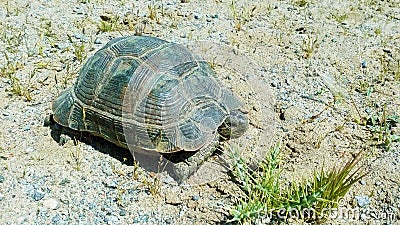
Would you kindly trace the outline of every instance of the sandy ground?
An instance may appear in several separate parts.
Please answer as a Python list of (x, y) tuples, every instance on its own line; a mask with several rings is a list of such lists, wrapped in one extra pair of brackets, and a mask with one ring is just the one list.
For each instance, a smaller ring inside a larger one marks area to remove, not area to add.
[[(382, 147), (377, 135), (384, 133), (372, 130), (382, 124), (383, 112), (387, 116), (400, 116), (400, 0), (378, 1), (308, 1), (193, 1), (103, 1), (99, 0), (65, 1), (52, 0), (40, 1), (4, 1), (0, 1), (0, 189), (0, 224), (11, 224), (222, 224), (229, 220), (229, 209), (234, 205), (237, 186), (223, 172), (207, 184), (179, 186), (165, 174), (161, 176), (134, 166), (133, 159), (129, 152), (97, 138), (81, 140), (76, 147), (71, 141), (61, 147), (54, 138), (49, 127), (43, 126), (45, 116), (51, 114), (51, 102), (67, 87), (72, 86), (83, 62), (114, 37), (137, 34), (153, 36), (177, 43), (187, 44), (210, 62), (221, 80), (239, 96), (245, 104), (251, 118), (251, 129), (240, 139), (234, 142), (246, 158), (259, 159), (271, 143), (282, 142), (283, 179), (291, 180), (309, 176), (324, 164), (327, 168), (341, 165), (360, 150), (364, 150), (365, 156), (361, 163), (370, 173), (352, 187), (341, 204), (342, 209), (359, 208), (362, 216), (355, 218), (333, 218), (326, 224), (398, 224), (400, 219), (400, 146), (394, 135), (400, 135), (399, 124), (394, 122), (382, 138), (393, 143)], [(363, 125), (364, 118), (377, 118), (375, 127), (370, 119)], [(207, 52), (199, 43), (216, 48)]]

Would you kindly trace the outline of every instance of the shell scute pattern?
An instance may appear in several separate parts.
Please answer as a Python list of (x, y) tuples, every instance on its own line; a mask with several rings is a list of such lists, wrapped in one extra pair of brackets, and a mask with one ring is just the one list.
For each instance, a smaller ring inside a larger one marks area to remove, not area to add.
[(148, 37), (123, 37), (112, 40), (97, 52), (86, 62), (81, 70), (74, 88), (68, 89), (54, 101), (53, 108), (55, 121), (67, 127), (78, 130), (91, 132), (119, 145), (124, 147), (133, 146), (163, 153), (169, 153), (183, 150), (188, 151), (196, 151), (211, 144), (216, 138), (218, 128), (230, 114), (230, 110), (236, 110), (240, 105), (239, 100), (223, 87), (213, 71), (205, 61), (190, 53), (185, 47), (156, 38)]

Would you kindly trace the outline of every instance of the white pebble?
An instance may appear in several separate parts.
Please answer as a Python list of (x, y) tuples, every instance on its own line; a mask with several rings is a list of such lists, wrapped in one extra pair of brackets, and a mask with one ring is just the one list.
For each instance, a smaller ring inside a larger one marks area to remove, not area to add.
[(43, 206), (49, 209), (50, 209), (54, 210), (58, 208), (59, 204), (57, 200), (53, 198), (49, 198), (51, 199), (47, 199), (43, 201)]

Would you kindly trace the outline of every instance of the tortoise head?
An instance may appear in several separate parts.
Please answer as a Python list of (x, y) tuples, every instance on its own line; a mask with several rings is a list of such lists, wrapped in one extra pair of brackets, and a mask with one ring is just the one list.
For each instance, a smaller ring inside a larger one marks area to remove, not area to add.
[(229, 115), (224, 121), (218, 129), (218, 132), (223, 138), (230, 139), (238, 138), (239, 137), (246, 132), (249, 126), (249, 122), (247, 116), (242, 112), (238, 109), (234, 109), (236, 110), (231, 111)]

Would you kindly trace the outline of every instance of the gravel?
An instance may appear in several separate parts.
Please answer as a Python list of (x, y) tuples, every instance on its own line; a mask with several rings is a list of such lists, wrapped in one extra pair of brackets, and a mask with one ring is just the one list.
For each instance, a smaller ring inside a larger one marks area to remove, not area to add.
[[(271, 88), (272, 94), (260, 92), (260, 99), (274, 99), (271, 127), (283, 127), (278, 139), (282, 141), (282, 176), (292, 180), (299, 179), (325, 163), (328, 168), (338, 165), (361, 149), (372, 149), (368, 143), (371, 139), (365, 127), (353, 121), (358, 113), (372, 115), (381, 107), (385, 106), (389, 112), (398, 111), (400, 86), (392, 80), (394, 71), (388, 71), (382, 82), (374, 86), (371, 95), (355, 90), (362, 82), (374, 80), (386, 69), (397, 68), (400, 22), (398, 5), (391, 6), (391, 1), (379, 1), (370, 6), (361, 1), (340, 1), (337, 5), (327, 1), (314, 1), (303, 7), (297, 6), (294, 1), (253, 1), (246, 3), (256, 7), (253, 16), (247, 16), (249, 8), (244, 5), (242, 31), (236, 31), (230, 1), (193, 1), (183, 4), (178, 1), (162, 1), (164, 16), (159, 6), (157, 14), (159, 21), (143, 17), (149, 14), (148, 6), (152, 1), (133, 1), (134, 5), (125, 1), (51, 1), (16, 1), (0, 1), (1, 37), (10, 37), (10, 43), (0, 42), (0, 77), (5, 67), (5, 52), (14, 51), (8, 55), (10, 63), (17, 67), (15, 76), (20, 82), (21, 88), (31, 91), (32, 102), (13, 92), (16, 84), (6, 77), (0, 78), (0, 224), (208, 224), (223, 223), (230, 219), (227, 210), (234, 204), (237, 187), (228, 177), (221, 178), (219, 185), (179, 186), (167, 173), (161, 173), (158, 181), (153, 174), (140, 168), (134, 172), (133, 159), (126, 156), (127, 151), (89, 136), (82, 139), (76, 147), (69, 136), (57, 140), (49, 127), (43, 127), (43, 116), (51, 114), (51, 102), (63, 89), (72, 85), (83, 63), (76, 59), (75, 47), (84, 44), (84, 57), (89, 57), (113, 37), (134, 34), (141, 24), (146, 24), (142, 33), (182, 43), (195, 40), (209, 40), (219, 43), (225, 43), (237, 53), (242, 52), (261, 67), (263, 72), (257, 83)], [(351, 188), (348, 196), (349, 202), (355, 201), (359, 207), (377, 213), (392, 212), (400, 219), (399, 158), (399, 144), (394, 142), (392, 151), (381, 151), (375, 145), (364, 163), (371, 173)], [(98, 22), (105, 11), (122, 19), (128, 14), (133, 15), (133, 27), (119, 31), (99, 32)], [(304, 58), (304, 42), (316, 36), (318, 45), (310, 58)], [(220, 75), (230, 82), (246, 79), (230, 71)], [(342, 13), (349, 17), (340, 24), (335, 18)], [(150, 194), (150, 188), (159, 185), (160, 189), (156, 195)], [(382, 224), (382, 220), (371, 220), (369, 224)], [(222, 71), (224, 65), (215, 64), (215, 69)], [(266, 129), (269, 124), (263, 124), (257, 130)], [(365, 224), (367, 221), (351, 221), (355, 224)], [(9, 46), (11, 42), (22, 42), (17, 46)], [(46, 26), (50, 21), (51, 27), (46, 34)], [(323, 79), (326, 73), (333, 79)], [(352, 93), (351, 101), (345, 97)], [(242, 7), (237, 3), (238, 14)], [(382, 35), (374, 34), (381, 29)], [(238, 63), (247, 70), (242, 61)], [(16, 36), (23, 33), (21, 40)], [(334, 221), (329, 224), (341, 224)]]

